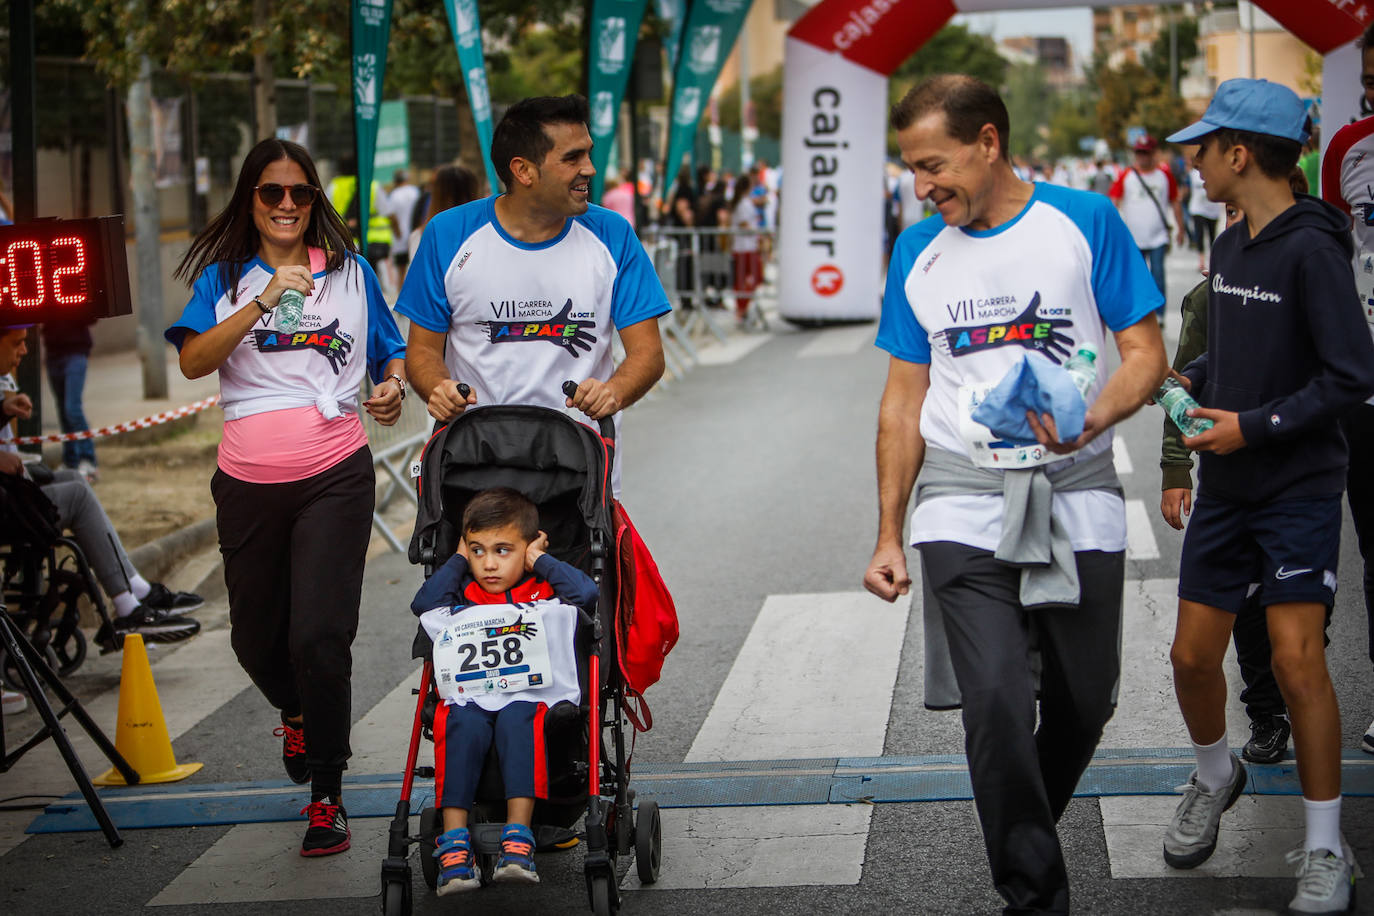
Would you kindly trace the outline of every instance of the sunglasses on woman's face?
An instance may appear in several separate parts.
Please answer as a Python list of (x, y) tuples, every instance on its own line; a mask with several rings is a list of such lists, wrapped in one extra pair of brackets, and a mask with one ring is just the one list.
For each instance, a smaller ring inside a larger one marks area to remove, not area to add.
[(313, 202), (320, 189), (308, 184), (294, 184), (287, 186), (276, 183), (267, 183), (254, 188), (263, 204), (270, 207), (280, 204), (288, 191), (294, 204), (299, 207), (309, 207)]

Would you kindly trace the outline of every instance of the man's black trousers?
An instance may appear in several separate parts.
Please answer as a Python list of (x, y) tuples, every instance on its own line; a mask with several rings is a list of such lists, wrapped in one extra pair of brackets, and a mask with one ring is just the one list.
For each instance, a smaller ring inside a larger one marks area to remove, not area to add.
[[(990, 552), (951, 542), (921, 544), (924, 573), (940, 605), (955, 674), (962, 697), (968, 764), (994, 882), (1006, 902), (1006, 914), (1069, 913), (1068, 879), (1056, 827), (1114, 709), (1112, 694), (1118, 678), (1124, 553), (1091, 551), (1076, 553), (1081, 593), (1080, 606), (1024, 610), (1019, 602), (1019, 569), (996, 560)], [(1036, 686), (1031, 663), (1032, 624), (1042, 661), (1038, 730)]]

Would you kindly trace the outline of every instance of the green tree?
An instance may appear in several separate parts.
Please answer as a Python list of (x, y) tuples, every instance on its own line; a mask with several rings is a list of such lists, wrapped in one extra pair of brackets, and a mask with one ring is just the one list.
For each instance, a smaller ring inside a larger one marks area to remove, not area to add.
[(1091, 98), (1085, 93), (1064, 93), (1057, 97), (1049, 122), (1048, 141), (1050, 155), (1055, 158), (1084, 154), (1079, 142), (1084, 138), (1096, 136), (1097, 123)]
[(1096, 116), (1099, 135), (1115, 148), (1126, 146), (1126, 128), (1135, 124), (1133, 118), (1142, 100), (1159, 95), (1162, 88), (1155, 76), (1140, 64), (1129, 62), (1115, 68), (1103, 66), (1094, 67), (1089, 82), (1097, 86)]
[[(783, 67), (779, 66), (770, 72), (750, 78), (750, 99), (754, 109), (756, 126), (761, 136), (781, 138), (783, 83)], [(740, 115), (740, 93), (738, 85), (734, 85), (720, 95), (718, 109), (722, 128), (733, 131), (739, 131), (741, 126)]]
[(1167, 27), (1158, 34), (1143, 59), (1143, 66), (1151, 72), (1163, 86), (1173, 86), (1171, 63), (1176, 62), (1180, 77), (1188, 61), (1197, 57), (1201, 53), (1198, 45), (1199, 31), (1199, 21), (1192, 16), (1184, 14), (1180, 6), (1166, 6), (1165, 11), (1173, 26), (1173, 38)]
[(1008, 111), (1014, 113), (1010, 120), (1009, 152), (1013, 155), (1035, 158), (1042, 158), (1049, 154), (1048, 128), (1055, 103), (1055, 97), (1049, 87), (1044, 69), (1039, 63), (1019, 63), (1012, 66), (1007, 74), (1003, 95)]
[[(998, 52), (995, 42), (988, 36), (973, 32), (963, 25), (953, 24), (944, 27), (916, 52), (898, 67), (889, 82), (889, 105), (894, 104), (917, 83), (929, 76), (942, 73), (960, 73), (976, 77), (994, 86), (1001, 86), (1007, 73), (1008, 63)], [(889, 155), (897, 156), (895, 134), (889, 130), (888, 145)]]

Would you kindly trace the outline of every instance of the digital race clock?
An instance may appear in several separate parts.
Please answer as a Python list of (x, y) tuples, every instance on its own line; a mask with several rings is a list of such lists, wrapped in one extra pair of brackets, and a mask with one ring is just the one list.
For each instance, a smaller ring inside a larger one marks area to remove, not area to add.
[(42, 219), (22, 224), (0, 226), (0, 326), (66, 320), (90, 320), (132, 313), (123, 216), (107, 216), (87, 219)]

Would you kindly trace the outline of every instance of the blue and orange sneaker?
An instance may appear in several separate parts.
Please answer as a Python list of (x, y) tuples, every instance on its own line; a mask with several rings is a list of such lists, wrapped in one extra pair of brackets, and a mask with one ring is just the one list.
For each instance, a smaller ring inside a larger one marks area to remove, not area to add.
[(533, 858), (535, 844), (534, 837), (529, 827), (518, 824), (507, 824), (502, 831), (501, 849), (492, 878), (493, 882), (534, 884), (539, 882)]
[(440, 835), (436, 842), (436, 848), (432, 855), (438, 860), (440, 869), (435, 894), (442, 896), (480, 888), (480, 870), (472, 849), (468, 829), (456, 828)]

